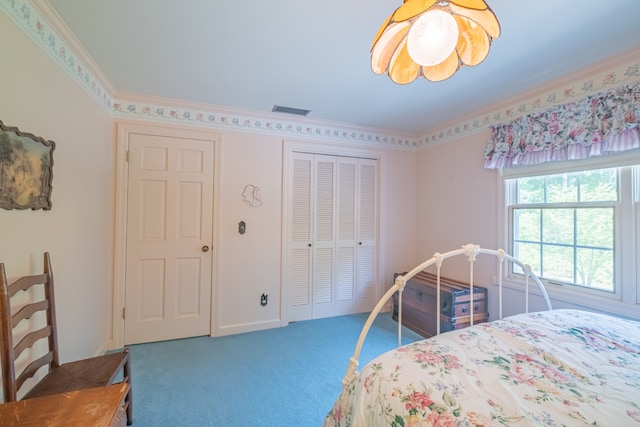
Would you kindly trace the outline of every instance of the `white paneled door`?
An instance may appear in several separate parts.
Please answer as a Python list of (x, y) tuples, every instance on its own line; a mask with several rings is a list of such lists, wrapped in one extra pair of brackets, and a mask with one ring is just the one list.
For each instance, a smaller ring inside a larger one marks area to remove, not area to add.
[(131, 133), (129, 137), (129, 161), (127, 215), (125, 307), (125, 344), (149, 342), (205, 335), (210, 334), (212, 270), (212, 239), (214, 142), (171, 136)]

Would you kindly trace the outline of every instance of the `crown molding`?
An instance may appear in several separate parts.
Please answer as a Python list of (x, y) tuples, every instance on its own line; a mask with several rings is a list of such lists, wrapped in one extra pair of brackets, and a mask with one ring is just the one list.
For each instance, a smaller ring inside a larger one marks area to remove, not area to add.
[(381, 129), (350, 125), (345, 123), (317, 120), (307, 120), (285, 113), (261, 112), (189, 102), (179, 100), (125, 93), (119, 93), (119, 99), (113, 103), (113, 115), (117, 118), (158, 121), (228, 130), (301, 138), (320, 139), (352, 144), (412, 150), (416, 150), (416, 138), (408, 135), (402, 135)]
[(562, 80), (519, 96), (502, 104), (426, 131), (417, 136), (387, 130), (326, 121), (302, 119), (292, 115), (258, 112), (213, 105), (192, 103), (170, 99), (144, 96), (117, 91), (83, 46), (59, 16), (48, 0), (0, 0), (0, 8), (25, 32), (64, 70), (85, 90), (115, 118), (156, 121), (246, 132), (335, 141), (360, 145), (411, 150), (418, 150), (485, 130), (490, 126), (512, 120), (520, 116), (595, 94), (614, 87), (640, 80), (640, 51), (634, 51)]
[(69, 75), (101, 105), (109, 111), (112, 107), (114, 90), (109, 82), (82, 46), (50, 5), (49, 1), (39, 2), (37, 7), (27, 0), (0, 0), (0, 8), (44, 51)]

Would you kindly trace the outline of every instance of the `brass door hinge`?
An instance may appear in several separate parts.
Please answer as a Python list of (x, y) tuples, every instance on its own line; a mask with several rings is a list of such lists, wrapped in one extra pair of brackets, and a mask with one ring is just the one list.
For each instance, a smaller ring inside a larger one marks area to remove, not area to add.
[(122, 309), (122, 319), (125, 319), (125, 312), (126, 308), (124, 306)]

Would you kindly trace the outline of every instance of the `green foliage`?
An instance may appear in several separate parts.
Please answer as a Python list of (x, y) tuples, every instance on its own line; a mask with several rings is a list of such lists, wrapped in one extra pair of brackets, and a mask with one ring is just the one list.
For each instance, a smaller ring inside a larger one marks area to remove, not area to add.
[(615, 204), (618, 200), (618, 175), (616, 169), (603, 169), (537, 177), (521, 178), (517, 180), (517, 205), (513, 211), (513, 226), (514, 254), (528, 262), (536, 273), (545, 278), (610, 291), (614, 291), (614, 248)]

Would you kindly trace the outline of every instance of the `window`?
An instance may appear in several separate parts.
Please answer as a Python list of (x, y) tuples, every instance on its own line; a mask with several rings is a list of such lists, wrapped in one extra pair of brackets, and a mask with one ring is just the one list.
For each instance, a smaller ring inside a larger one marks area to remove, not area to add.
[[(531, 265), (533, 271), (543, 279), (552, 298), (589, 308), (637, 317), (640, 300), (640, 271), (637, 267), (640, 263), (640, 164), (638, 155), (633, 156), (570, 162), (554, 162), (528, 167), (503, 169), (499, 183), (503, 197), (498, 201), (502, 206), (499, 221), (506, 226), (500, 229), (502, 246), (517, 258)], [(508, 272), (511, 280), (521, 280), (521, 271)]]
[(616, 214), (619, 204), (618, 168), (610, 168), (540, 176), (518, 178), (511, 181), (512, 202), (509, 208), (509, 221), (511, 225), (511, 252), (518, 258), (528, 260), (534, 272), (547, 280), (615, 293), (614, 259), (616, 254), (615, 237)]

